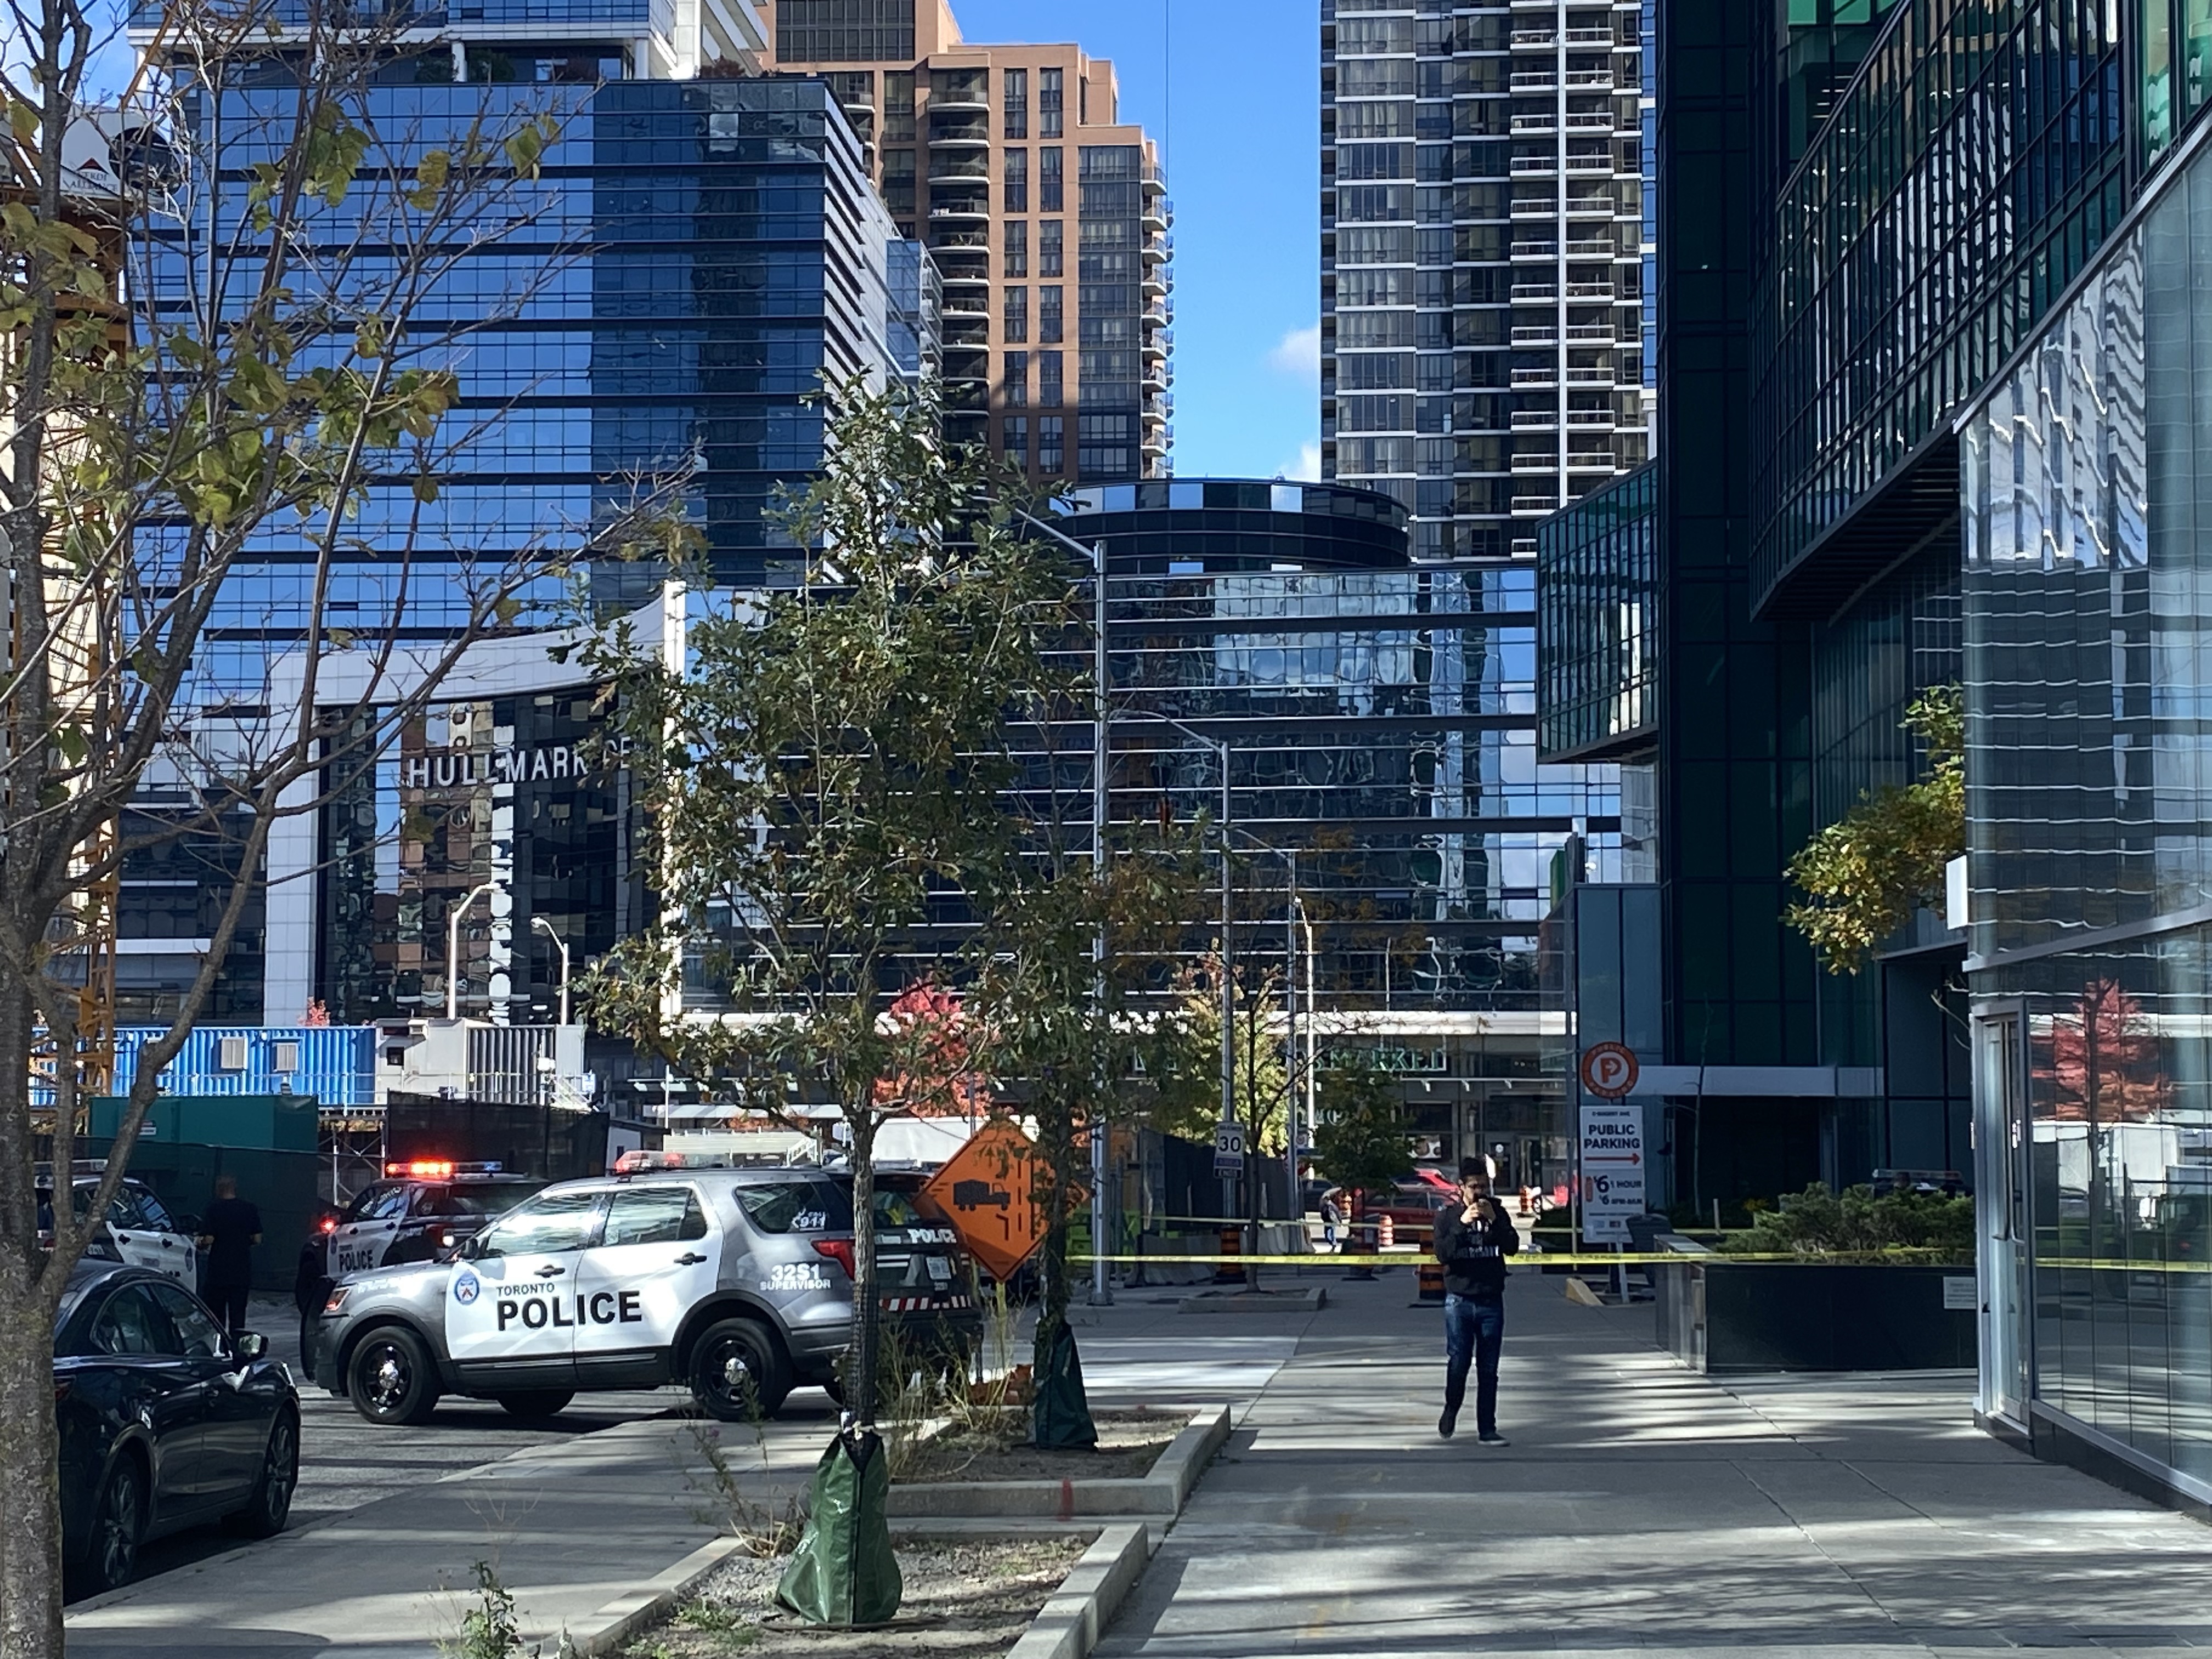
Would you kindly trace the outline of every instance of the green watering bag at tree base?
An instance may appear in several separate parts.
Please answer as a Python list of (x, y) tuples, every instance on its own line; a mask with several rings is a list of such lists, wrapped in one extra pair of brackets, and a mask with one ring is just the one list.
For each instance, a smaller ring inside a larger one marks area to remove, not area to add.
[(1072, 1328), (1063, 1321), (1053, 1333), (1047, 1347), (1044, 1362), (1034, 1373), (1033, 1444), (1041, 1449), (1080, 1449), (1095, 1447), (1098, 1437), (1088, 1407), (1077, 1346)]
[(887, 1525), (888, 1467), (882, 1441), (875, 1432), (848, 1429), (837, 1435), (818, 1462), (811, 1488), (810, 1518), (776, 1589), (776, 1602), (810, 1623), (842, 1627), (888, 1623), (898, 1613), (902, 1592), (902, 1575), (892, 1548)]

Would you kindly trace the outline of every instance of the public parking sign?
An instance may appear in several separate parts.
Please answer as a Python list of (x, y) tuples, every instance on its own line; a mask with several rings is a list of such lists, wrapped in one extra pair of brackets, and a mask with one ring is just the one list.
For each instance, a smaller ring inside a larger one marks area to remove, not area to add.
[(1218, 1126), (1214, 1164), (1216, 1176), (1235, 1176), (1243, 1175), (1245, 1163), (1244, 1131), (1241, 1123), (1225, 1122)]
[(1642, 1107), (1607, 1102), (1584, 1102), (1580, 1115), (1579, 1169), (1583, 1238), (1589, 1243), (1628, 1243), (1627, 1218), (1645, 1212), (1645, 1185)]

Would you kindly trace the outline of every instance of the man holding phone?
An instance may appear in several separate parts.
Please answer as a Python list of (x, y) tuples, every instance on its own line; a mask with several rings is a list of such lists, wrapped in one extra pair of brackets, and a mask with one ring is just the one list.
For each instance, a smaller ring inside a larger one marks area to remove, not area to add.
[(1451, 1438), (1463, 1403), (1470, 1363), (1477, 1372), (1478, 1441), (1487, 1447), (1509, 1444), (1497, 1425), (1498, 1374), (1503, 1340), (1505, 1258), (1518, 1252), (1519, 1234), (1505, 1208), (1492, 1197), (1487, 1164), (1479, 1157), (1462, 1160), (1457, 1198), (1436, 1213), (1432, 1248), (1444, 1271), (1447, 1372), (1444, 1406), (1437, 1427), (1442, 1438)]

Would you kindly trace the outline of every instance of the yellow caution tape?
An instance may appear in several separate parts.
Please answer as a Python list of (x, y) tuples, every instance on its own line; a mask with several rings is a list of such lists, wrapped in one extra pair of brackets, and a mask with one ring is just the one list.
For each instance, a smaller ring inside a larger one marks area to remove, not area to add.
[[(1522, 1252), (1506, 1259), (1509, 1264), (1528, 1267), (1610, 1267), (1622, 1266), (1662, 1265), (1680, 1267), (1746, 1263), (1790, 1263), (1806, 1266), (1948, 1267), (1961, 1273), (1972, 1271), (1972, 1263), (1846, 1261), (1829, 1262), (1809, 1261), (1793, 1254), (1718, 1254), (1692, 1255), (1668, 1253), (1577, 1254)], [(1439, 1267), (1443, 1265), (1425, 1253), (1394, 1252), (1291, 1255), (1200, 1255), (1161, 1254), (1095, 1255), (1071, 1252), (1070, 1263), (1152, 1264), (1209, 1264), (1227, 1267), (1246, 1263), (1307, 1267), (1350, 1266)]]

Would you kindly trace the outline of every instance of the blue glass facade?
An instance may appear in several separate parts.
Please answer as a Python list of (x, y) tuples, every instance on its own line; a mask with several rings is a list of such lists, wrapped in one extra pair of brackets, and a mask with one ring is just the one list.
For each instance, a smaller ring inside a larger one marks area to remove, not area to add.
[(1540, 748), (1545, 758), (1640, 760), (1656, 747), (1657, 727), (1656, 647), (1657, 642), (1656, 471), (1649, 465), (1594, 491), (1539, 525), (1537, 568)]
[[(430, 265), (400, 347), (404, 362), (455, 370), (461, 395), (440, 434), (435, 500), (424, 503), (404, 476), (371, 491), (347, 532), (325, 603), (329, 625), (436, 640), (466, 622), (471, 576), (544, 553), (575, 553), (645, 489), (670, 489), (702, 532), (713, 571), (726, 582), (757, 581), (779, 559), (778, 498), (804, 484), (820, 458), (824, 411), (812, 398), (823, 383), (860, 374), (912, 378), (935, 362), (936, 269), (920, 246), (900, 239), (870, 184), (860, 144), (824, 86), (793, 78), (458, 82), (416, 79), (459, 61), (441, 46), (363, 91), (356, 118), (374, 136), (362, 179), (344, 206), (313, 222), (330, 240), (301, 264), (345, 272), (352, 238), (406, 220), (385, 192), (384, 169), (410, 174), (420, 154), (550, 111), (560, 124), (538, 176), (498, 195), (452, 253)], [(331, 942), (316, 988), (344, 1018), (373, 1018), (441, 1000), (445, 914), (513, 848), (477, 822), (451, 858), (441, 837), (390, 840), (403, 813), (397, 778), (380, 780), (380, 800), (335, 806), (319, 910)], [(272, 523), (252, 544), (221, 593), (196, 665), (199, 701), (265, 714), (270, 659), (298, 644), (308, 615), (319, 525)], [(233, 77), (250, 84), (186, 99), (194, 154), (222, 163), (217, 232), (233, 229), (252, 164), (282, 151), (291, 110), (280, 65)], [(590, 835), (555, 836), (515, 896), (519, 915), (550, 917), (586, 950), (609, 942), (631, 873), (606, 861), (607, 811), (592, 807)], [(199, 300), (205, 249), (197, 227), (149, 236), (136, 250), (152, 326), (184, 322)], [(124, 1018), (155, 1018), (195, 965), (189, 936), (157, 926), (179, 946), (125, 945)], [(228, 968), (220, 1012), (258, 1013), (265, 941), (258, 912)], [(659, 594), (659, 568), (610, 561), (590, 571), (595, 602), (626, 611)], [(127, 871), (124, 925), (172, 900), (175, 871)], [(477, 726), (520, 731), (543, 723), (532, 697), (483, 696)], [(566, 600), (562, 579), (549, 574), (525, 592), (518, 624), (550, 621)], [(544, 952), (522, 950), (510, 993), (518, 1007), (546, 1001)], [(604, 72), (629, 62), (621, 44), (566, 39), (556, 49)], [(402, 845), (436, 867), (401, 880)], [(527, 45), (501, 40), (499, 63), (532, 62)], [(268, 1018), (296, 1020), (298, 1006), (270, 1007)]]
[(2201, 411), (2212, 343), (2212, 159), (2201, 131), (2174, 145), (2174, 161), (2095, 265), (1963, 423), (1970, 908), (1978, 1144), (1983, 1150), (1984, 1408), (2049, 1454), (2148, 1475), (2201, 1506), (2212, 1494), (2212, 713), (2206, 702), (2212, 592), (2204, 531), (2212, 520), (2212, 450)]

